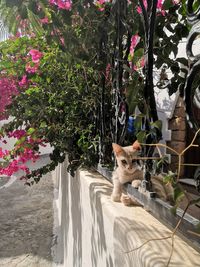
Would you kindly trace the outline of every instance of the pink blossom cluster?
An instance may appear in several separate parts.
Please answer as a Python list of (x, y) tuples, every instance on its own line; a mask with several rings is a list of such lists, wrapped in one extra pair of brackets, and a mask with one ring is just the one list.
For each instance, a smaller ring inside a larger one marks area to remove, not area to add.
[(22, 79), (20, 80), (18, 84), (19, 84), (20, 87), (27, 87), (29, 83), (28, 78), (27, 80), (27, 75), (23, 75)]
[[(40, 59), (42, 58), (43, 54), (43, 53), (36, 49), (31, 49), (28, 54), (29, 56), (30, 54), (32, 62), (28, 62), (26, 65), (26, 70), (29, 74), (30, 73), (34, 74), (38, 70), (40, 63)], [(23, 75), (23, 80), (21, 81), (21, 85), (27, 84), (28, 82), (25, 75), (24, 77)]]
[[(164, 0), (158, 0), (157, 5), (157, 10), (160, 11), (163, 16), (165, 15), (165, 9), (164, 11), (163, 6)], [(137, 11), (140, 15), (142, 12), (142, 10), (140, 6), (137, 7)], [(147, 9), (147, 0), (143, 0), (144, 7)]]
[(37, 64), (31, 64), (30, 62), (26, 64), (26, 72), (31, 73), (29, 74), (33, 74), (36, 73), (39, 67), (39, 66), (38, 62)]
[(56, 6), (60, 9), (67, 10), (71, 10), (72, 6), (72, 1), (70, 0), (49, 0), (49, 2), (51, 5), (55, 5)]
[(7, 105), (11, 104), (12, 98), (13, 95), (17, 95), (19, 92), (17, 89), (16, 83), (14, 79), (13, 78), (1, 77), (0, 80), (0, 120), (7, 119), (7, 116), (4, 114), (3, 114)]
[(17, 158), (13, 159), (6, 167), (2, 167), (0, 168), (0, 172), (1, 176), (3, 174), (9, 176), (10, 176), (17, 172), (21, 170), (25, 172), (27, 174), (31, 173), (30, 172), (29, 168), (24, 164), (31, 160), (34, 162), (39, 158), (39, 154), (37, 154), (32, 150), (28, 148), (25, 148), (22, 154), (18, 155)]
[(140, 58), (136, 64), (136, 65), (133, 66), (133, 70), (136, 71), (140, 70), (139, 69), (144, 67), (145, 65), (145, 57), (144, 56)]
[[(136, 34), (132, 36), (131, 39), (130, 52), (130, 56), (131, 56), (130, 60), (132, 60), (134, 56), (134, 52), (136, 47), (140, 40), (140, 36), (137, 34)], [(145, 63), (144, 57), (143, 57), (135, 64), (137, 65), (133, 65), (132, 61), (129, 62), (130, 66), (132, 70), (136, 71), (140, 68), (144, 67)]]
[(112, 1), (108, 0), (96, 0), (95, 3), (95, 4), (101, 12), (102, 11), (105, 9), (105, 4)]
[(97, 0), (96, 3), (97, 4), (103, 5), (104, 4), (107, 2), (111, 2), (108, 0)]
[[(34, 162), (38, 160), (40, 155), (38, 154), (41, 153), (32, 149), (33, 146), (38, 145), (45, 147), (46, 145), (47, 140), (44, 140), (39, 138), (35, 139), (35, 137), (33, 140), (32, 135), (28, 136), (26, 131), (21, 129), (20, 130), (16, 130), (7, 134), (9, 138), (13, 137), (19, 139), (19, 141), (22, 137), (26, 137), (26, 139), (21, 143), (17, 144), (13, 150), (3, 150), (0, 146), (0, 158), (5, 159), (10, 157), (11, 159), (6, 167), (0, 167), (0, 175), (3, 174), (9, 176), (10, 176), (17, 172), (21, 170), (25, 172), (27, 174), (31, 173), (30, 172), (29, 168), (26, 166), (28, 161), (30, 161)], [(2, 139), (1, 135), (0, 139)]]
[(40, 63), (39, 62), (43, 55), (43, 53), (36, 49), (31, 49), (29, 52), (30, 56), (31, 54), (32, 62), (36, 63)]
[(136, 34), (132, 36), (131, 39), (130, 51), (130, 55), (133, 56), (134, 54), (135, 47), (136, 47), (140, 40), (140, 36), (137, 34)]
[(137, 64), (133, 64), (132, 60), (131, 62), (130, 60), (129, 64), (132, 71), (139, 71), (139, 69), (143, 68), (145, 65), (145, 57), (143, 56), (135, 63)]
[(48, 17), (44, 17), (43, 19), (40, 19), (40, 22), (43, 24), (48, 24), (49, 22), (49, 21)]
[(9, 151), (7, 150), (3, 150), (1, 146), (0, 148), (0, 158), (3, 158), (9, 155)]
[(19, 131), (18, 129), (12, 132), (10, 132), (7, 134), (9, 138), (13, 137), (19, 139), (26, 135), (26, 131), (21, 129)]

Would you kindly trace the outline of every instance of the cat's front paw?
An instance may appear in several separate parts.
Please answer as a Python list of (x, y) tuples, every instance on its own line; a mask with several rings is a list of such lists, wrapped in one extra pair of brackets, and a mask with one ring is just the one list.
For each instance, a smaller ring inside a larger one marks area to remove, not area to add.
[(133, 204), (133, 202), (131, 198), (127, 195), (124, 195), (124, 193), (121, 197), (121, 199), (120, 199), (122, 203), (126, 206), (129, 206)]
[(135, 188), (139, 188), (139, 187), (141, 184), (141, 180), (133, 180), (132, 182), (132, 186)]
[(112, 194), (111, 197), (112, 201), (116, 202), (120, 202), (121, 194)]

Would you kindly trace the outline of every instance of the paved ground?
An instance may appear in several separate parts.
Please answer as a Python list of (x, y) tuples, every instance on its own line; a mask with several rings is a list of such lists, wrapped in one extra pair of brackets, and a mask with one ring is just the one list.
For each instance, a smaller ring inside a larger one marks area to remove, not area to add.
[(16, 181), (8, 187), (0, 189), (0, 267), (48, 267), (52, 266), (52, 262), (51, 249), (54, 238), (53, 235), (53, 183), (51, 174), (44, 176), (38, 184), (31, 187), (25, 186), (22, 181)]

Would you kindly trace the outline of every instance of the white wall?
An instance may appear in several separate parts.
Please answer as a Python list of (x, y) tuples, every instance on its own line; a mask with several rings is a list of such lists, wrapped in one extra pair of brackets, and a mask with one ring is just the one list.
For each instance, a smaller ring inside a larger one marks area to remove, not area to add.
[[(115, 203), (111, 201), (110, 197), (112, 189), (112, 185), (99, 174), (95, 172), (89, 172), (85, 170), (78, 171), (76, 177), (72, 177), (66, 172), (67, 162), (59, 166), (54, 174), (56, 180), (58, 195), (57, 195), (58, 223), (58, 231), (60, 234), (58, 239), (59, 245), (60, 261), (64, 267), (148, 267), (164, 267), (169, 259), (171, 244), (171, 239), (150, 242), (133, 252), (127, 254), (126, 252), (138, 247), (146, 241), (151, 239), (164, 237), (169, 235), (171, 231), (162, 224), (141, 207), (126, 207), (119, 203)], [(199, 266), (200, 258), (200, 254), (198, 253), (179, 237), (175, 237), (175, 245), (170, 266), (193, 267)]]
[[(162, 134), (163, 138), (160, 142), (160, 143), (166, 144), (166, 141), (171, 141), (171, 130), (169, 130), (168, 124), (168, 120), (172, 118), (177, 101), (179, 96), (179, 92), (174, 93), (170, 96), (167, 88), (163, 89), (155, 88), (155, 94), (154, 92), (155, 97), (158, 114), (159, 120), (161, 120), (163, 125), (162, 130)], [(182, 57), (187, 59), (186, 50), (186, 39), (184, 39), (179, 43), (178, 48), (178, 53), (176, 57), (176, 58), (180, 58)], [(196, 56), (196, 54), (200, 53), (199, 45), (197, 41), (195, 41), (193, 47), (193, 52)], [(170, 70), (166, 70), (169, 80), (171, 76)], [(166, 149), (162, 149), (163, 154), (166, 154)], [(155, 76), (158, 76), (157, 72), (155, 72)], [(173, 58), (174, 56), (172, 53), (171, 57)], [(170, 160), (170, 156), (168, 154), (169, 158)]]
[(0, 41), (3, 41), (9, 38), (7, 37), (9, 36), (7, 28), (4, 26), (2, 21), (0, 19)]

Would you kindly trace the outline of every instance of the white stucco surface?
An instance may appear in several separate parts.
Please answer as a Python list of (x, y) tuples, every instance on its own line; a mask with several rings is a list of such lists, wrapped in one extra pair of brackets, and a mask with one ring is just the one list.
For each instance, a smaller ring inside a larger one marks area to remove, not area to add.
[[(170, 235), (170, 230), (157, 220), (150, 214), (141, 207), (126, 207), (119, 203), (115, 203), (111, 201), (110, 197), (112, 189), (112, 185), (100, 175), (95, 172), (81, 171), (77, 173), (76, 177), (72, 177), (66, 172), (67, 162), (58, 167), (54, 175), (57, 180), (56, 184), (58, 193), (57, 197), (58, 223), (60, 234), (58, 241), (60, 245), (59, 252), (64, 267), (139, 267), (165, 267), (169, 258), (171, 246), (171, 239), (153, 240), (151, 239), (166, 237)], [(169, 267), (199, 267), (200, 258), (200, 254), (179, 237), (176, 235), (173, 252)], [(149, 240), (152, 240), (145, 244), (143, 244)]]

